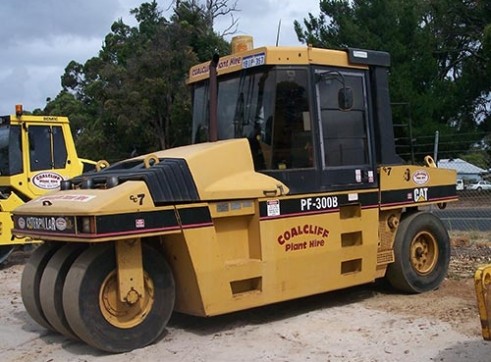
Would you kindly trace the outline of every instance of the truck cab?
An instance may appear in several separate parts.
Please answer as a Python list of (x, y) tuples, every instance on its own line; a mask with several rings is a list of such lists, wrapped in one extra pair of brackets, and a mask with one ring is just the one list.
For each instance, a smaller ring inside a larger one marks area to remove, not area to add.
[[(218, 139), (245, 138), (249, 140), (256, 170), (285, 182), (292, 193), (319, 192), (340, 189), (366, 189), (378, 186), (377, 164), (398, 165), (404, 163), (395, 153), (389, 95), (387, 88), (387, 74), (390, 58), (387, 53), (364, 50), (349, 49), (345, 52), (306, 47), (302, 49), (270, 47), (239, 57), (232, 55), (218, 61), (217, 68), (218, 73), (217, 116)], [(208, 140), (209, 110), (209, 81), (198, 66), (190, 70), (189, 81), (193, 90), (193, 143), (202, 142)]]
[(12, 227), (11, 212), (18, 206), (36, 197), (59, 188), (61, 181), (75, 176), (94, 168), (95, 162), (78, 158), (67, 117), (49, 116), (36, 116), (24, 114), (21, 104), (17, 105), (15, 114), (0, 117), (0, 263), (4, 261), (16, 245), (21, 245), (31, 241), (25, 238), (14, 238), (10, 231)]

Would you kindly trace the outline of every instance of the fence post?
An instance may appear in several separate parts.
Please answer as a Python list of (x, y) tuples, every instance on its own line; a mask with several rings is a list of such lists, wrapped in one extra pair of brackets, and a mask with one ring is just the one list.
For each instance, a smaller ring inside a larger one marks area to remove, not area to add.
[(438, 129), (435, 133), (434, 150), (433, 158), (435, 162), (436, 163), (437, 163), (438, 157), (438, 152), (439, 136), (439, 132)]

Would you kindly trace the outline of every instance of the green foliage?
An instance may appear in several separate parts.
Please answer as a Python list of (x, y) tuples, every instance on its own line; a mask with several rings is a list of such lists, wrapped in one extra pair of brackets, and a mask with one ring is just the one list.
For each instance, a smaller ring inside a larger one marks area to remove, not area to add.
[(230, 48), (230, 44), (223, 39), (223, 37), (214, 32), (209, 20), (214, 15), (207, 13), (206, 7), (197, 5), (195, 1), (189, 2), (181, 2), (175, 10), (175, 14), (170, 19), (184, 29), (188, 30), (190, 34), (189, 40), (189, 44), (196, 54), (199, 62), (204, 62), (210, 60), (216, 52), (222, 56), (229, 54)]
[(482, 150), (477, 150), (464, 154), (461, 155), (460, 158), (472, 164), (485, 170), (487, 170), (489, 167), (491, 160), (489, 154)]
[(481, 133), (480, 141), (472, 145), (469, 150), (459, 156), (461, 158), (477, 166), (486, 170), (490, 170), (491, 160), (491, 133)]
[(128, 26), (121, 20), (114, 22), (98, 55), (81, 64), (71, 60), (61, 78), (62, 90), (54, 100), (49, 101), (42, 113), (64, 115), (70, 117), (72, 130), (75, 135), (78, 152), (84, 157), (95, 159), (103, 158), (114, 161), (136, 154), (142, 154), (190, 142), (191, 113), (190, 94), (185, 82), (189, 68), (196, 63), (209, 60), (215, 52), (224, 55), (229, 51), (229, 44), (213, 30), (210, 20), (215, 15), (208, 12), (206, 6), (194, 1), (178, 1), (170, 19), (165, 19), (155, 0), (143, 4), (131, 11), (138, 23), (135, 27)]
[[(433, 139), (436, 129), (445, 137), (451, 137), (461, 142), (450, 147), (444, 144), (440, 148), (442, 157), (455, 157), (460, 150), (465, 149), (480, 139), (478, 129), (491, 131), (491, 110), (489, 106), (489, 96), (491, 88), (491, 3), (487, 1), (469, 0), (464, 1), (458, 0), (321, 0), (320, 5), (321, 14), (317, 18), (310, 14), (301, 24), (297, 21), (295, 27), (299, 40), (317, 46), (336, 48), (355, 47), (388, 51), (391, 55), (390, 85), (392, 101), (409, 105), (403, 109), (394, 109), (394, 119), (412, 120), (413, 136), (417, 141), (425, 138), (429, 146), (428, 137)], [(429, 153), (420, 149), (415, 152)]]

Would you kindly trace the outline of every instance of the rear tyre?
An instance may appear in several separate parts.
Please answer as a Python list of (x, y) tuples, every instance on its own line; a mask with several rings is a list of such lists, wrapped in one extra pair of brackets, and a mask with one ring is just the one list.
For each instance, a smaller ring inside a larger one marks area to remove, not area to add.
[(8, 258), (13, 251), (14, 250), (14, 246), (12, 245), (0, 245), (0, 265), (2, 265)]
[(73, 339), (78, 339), (69, 326), (63, 308), (62, 296), (64, 283), (68, 272), (75, 259), (86, 249), (86, 245), (82, 244), (68, 244), (56, 251), (47, 264), (41, 278), (40, 285), (40, 303), (45, 317), (54, 330), (62, 334)]
[(440, 220), (432, 214), (424, 212), (417, 212), (408, 216), (401, 221), (395, 238), (394, 250), (395, 258), (394, 263), (390, 264), (387, 270), (387, 279), (393, 287), (402, 291), (410, 293), (420, 293), (432, 290), (438, 288), (447, 274), (450, 257), (450, 243), (448, 234), (444, 226)]
[(42, 309), (40, 301), (40, 283), (42, 275), (48, 262), (62, 244), (56, 243), (44, 243), (33, 251), (23, 270), (21, 281), (21, 295), (23, 303), (28, 313), (32, 319), (45, 328), (50, 330), (54, 330), (46, 318)]
[(155, 249), (145, 244), (142, 245), (142, 255), (143, 259), (145, 296), (133, 304), (119, 302), (114, 243), (91, 247), (82, 253), (72, 266), (67, 275), (63, 291), (63, 305), (67, 319), (71, 328), (78, 337), (90, 345), (101, 350), (114, 353), (124, 352), (143, 347), (155, 341), (163, 332), (173, 310), (175, 297), (175, 288), (172, 273), (164, 257)]

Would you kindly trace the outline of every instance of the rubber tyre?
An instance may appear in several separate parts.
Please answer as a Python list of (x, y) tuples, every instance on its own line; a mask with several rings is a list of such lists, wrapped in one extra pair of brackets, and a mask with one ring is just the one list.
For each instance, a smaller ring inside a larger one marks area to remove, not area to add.
[(8, 258), (13, 251), (14, 250), (14, 246), (12, 245), (0, 245), (0, 265), (2, 265)]
[(51, 258), (60, 247), (65, 244), (55, 243), (44, 243), (34, 250), (26, 264), (23, 271), (21, 281), (21, 295), (23, 303), (28, 313), (34, 321), (45, 328), (54, 331), (54, 330), (44, 315), (40, 301), (40, 284), (41, 278), (46, 266)]
[(56, 251), (47, 264), (42, 275), (39, 290), (40, 304), (45, 317), (51, 327), (59, 333), (73, 339), (78, 340), (78, 338), (71, 329), (66, 319), (63, 307), (63, 288), (67, 274), (71, 266), (77, 257), (87, 248), (86, 244), (68, 244)]
[[(444, 279), (447, 273), (450, 259), (450, 242), (448, 234), (440, 219), (431, 213), (421, 212), (416, 212), (402, 219), (396, 234), (394, 246), (395, 261), (388, 266), (386, 277), (393, 287), (401, 291), (411, 293), (420, 293), (432, 290), (438, 288)], [(427, 270), (423, 272), (418, 271), (418, 267), (414, 265), (414, 261), (417, 257), (414, 252), (414, 243), (417, 243), (419, 238), (429, 240), (433, 250), (433, 257), (428, 258), (433, 260)]]
[(144, 270), (153, 282), (154, 292), (154, 299), (151, 309), (139, 324), (129, 328), (119, 328), (108, 322), (102, 312), (100, 305), (100, 294), (107, 277), (116, 270), (115, 253), (114, 243), (92, 246), (82, 253), (69, 270), (63, 291), (63, 305), (68, 322), (73, 331), (81, 340), (98, 349), (113, 353), (120, 353), (143, 347), (155, 341), (163, 332), (173, 311), (175, 299), (175, 285), (171, 270), (163, 256), (155, 249), (145, 244), (142, 247), (143, 262)]

